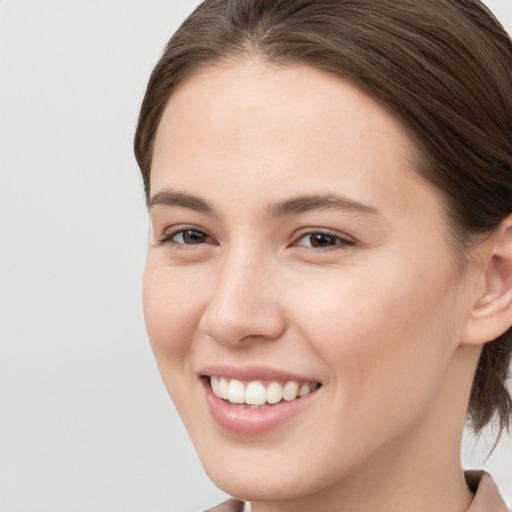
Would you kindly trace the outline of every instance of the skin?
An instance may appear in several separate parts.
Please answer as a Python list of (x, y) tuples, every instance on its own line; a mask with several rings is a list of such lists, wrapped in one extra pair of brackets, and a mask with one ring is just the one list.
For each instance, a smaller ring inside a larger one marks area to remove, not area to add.
[[(163, 379), (210, 477), (219, 487), (237, 498), (252, 500), (254, 512), (370, 510), (466, 511), (472, 498), (465, 485), (460, 464), (460, 441), (471, 383), (484, 338), (491, 335), (475, 317), (475, 308), (483, 315), (493, 295), (487, 284), (489, 262), (495, 260), (490, 243), (483, 245), (464, 273), (451, 244), (440, 194), (414, 171), (415, 150), (406, 132), (388, 111), (343, 79), (305, 66), (281, 66), (250, 60), (223, 62), (199, 71), (170, 97), (157, 133), (151, 176), (151, 197), (170, 191), (191, 195), (206, 203), (212, 212), (200, 211), (194, 203), (169, 204), (150, 203), (151, 231), (144, 281), (144, 307), (148, 333)], [(243, 368), (254, 365), (294, 372), (322, 383), (321, 389), (302, 412), (271, 431), (251, 436), (224, 431), (210, 415), (198, 371), (211, 363)], [(311, 194), (340, 196), (365, 208), (318, 208), (281, 215), (268, 215), (272, 204)], [(187, 244), (178, 231), (189, 227), (205, 233), (198, 244)], [(311, 232), (334, 234), (323, 247), (311, 247)]]

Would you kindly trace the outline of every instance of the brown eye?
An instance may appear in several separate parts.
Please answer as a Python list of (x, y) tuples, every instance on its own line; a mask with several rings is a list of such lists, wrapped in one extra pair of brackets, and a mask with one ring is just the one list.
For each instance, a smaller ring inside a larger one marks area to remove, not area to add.
[(171, 241), (178, 244), (185, 244), (189, 245), (194, 244), (199, 244), (208, 242), (211, 240), (209, 236), (202, 232), (198, 230), (190, 229), (184, 229), (186, 230), (181, 230), (172, 236)]
[(296, 244), (297, 246), (306, 247), (317, 249), (343, 248), (350, 245), (354, 245), (352, 241), (344, 239), (339, 236), (330, 233), (318, 232), (311, 232), (301, 236)]
[(311, 246), (316, 248), (332, 246), (338, 244), (338, 238), (332, 235), (321, 233), (317, 233), (309, 235), (309, 242)]

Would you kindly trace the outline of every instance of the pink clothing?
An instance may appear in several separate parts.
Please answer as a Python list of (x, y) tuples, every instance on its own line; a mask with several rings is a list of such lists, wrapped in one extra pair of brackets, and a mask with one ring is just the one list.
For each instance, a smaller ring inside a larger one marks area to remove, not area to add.
[(490, 475), (484, 471), (468, 470), (465, 474), (466, 480), (471, 491), (474, 492), (475, 496), (470, 507), (467, 512), (508, 512), (508, 508), (503, 500), (495, 483)]
[[(498, 489), (491, 476), (487, 473), (483, 471), (470, 470), (465, 473), (467, 483), (472, 492), (475, 494), (473, 501), (467, 512), (509, 512), (500, 494)], [(244, 502), (237, 500), (231, 499), (205, 512), (244, 512)]]
[(206, 511), (205, 512), (244, 512), (244, 502), (235, 499), (231, 499), (226, 501), (221, 504)]

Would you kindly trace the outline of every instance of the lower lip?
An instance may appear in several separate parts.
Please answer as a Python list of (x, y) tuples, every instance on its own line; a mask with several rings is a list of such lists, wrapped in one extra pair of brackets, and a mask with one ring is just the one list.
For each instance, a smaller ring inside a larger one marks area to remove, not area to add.
[(312, 401), (317, 396), (318, 390), (307, 395), (289, 402), (284, 401), (266, 408), (260, 409), (249, 409), (233, 406), (226, 401), (215, 396), (208, 382), (204, 381), (206, 400), (212, 415), (216, 422), (223, 428), (228, 431), (239, 434), (249, 435), (253, 435), (266, 432), (275, 428), (282, 424), (305, 409)]

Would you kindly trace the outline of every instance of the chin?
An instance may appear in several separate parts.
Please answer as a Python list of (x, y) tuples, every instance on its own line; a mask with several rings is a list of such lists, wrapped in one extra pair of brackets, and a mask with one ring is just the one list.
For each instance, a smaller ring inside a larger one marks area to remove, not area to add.
[(314, 491), (312, 483), (305, 478), (308, 469), (304, 469), (297, 474), (291, 474), (279, 467), (251, 467), (250, 462), (242, 467), (228, 468), (222, 464), (216, 463), (205, 467), (206, 473), (215, 485), (228, 494), (238, 499), (248, 501), (282, 501), (298, 499)]
[[(309, 495), (313, 495), (343, 478), (343, 473), (348, 474), (348, 456), (344, 464), (340, 464), (340, 457), (328, 457), (326, 461), (318, 457), (311, 457), (311, 447), (305, 443), (301, 445), (296, 438), (289, 444), (270, 435), (251, 443), (241, 440), (237, 442), (223, 442), (216, 438), (202, 437), (201, 442), (195, 444), (205, 471), (214, 484), (229, 495), (241, 500), (250, 501), (289, 501), (297, 500)], [(336, 459), (338, 463), (334, 466)]]

